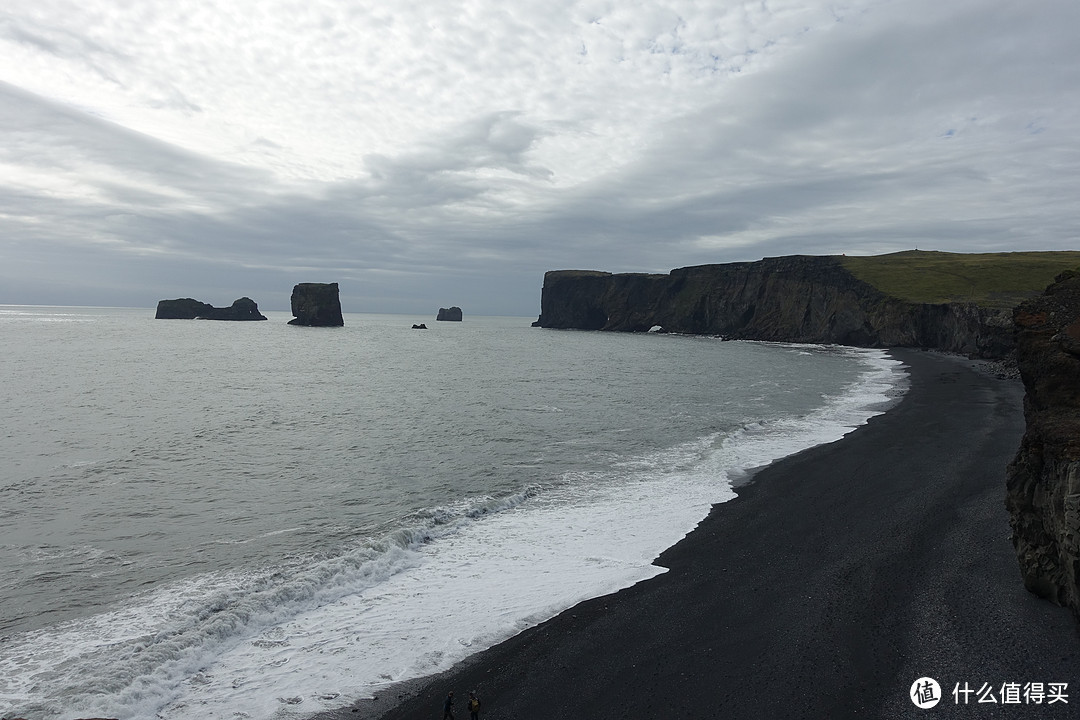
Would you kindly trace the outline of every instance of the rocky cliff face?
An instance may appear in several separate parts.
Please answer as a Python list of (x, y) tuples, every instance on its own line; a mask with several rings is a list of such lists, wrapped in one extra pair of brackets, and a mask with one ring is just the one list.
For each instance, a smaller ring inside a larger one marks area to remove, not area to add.
[(1080, 621), (1080, 273), (1062, 273), (1043, 296), (1020, 305), (1015, 312), (1017, 360), (1026, 391), (1024, 406), (1027, 429), (1017, 454), (1008, 471), (1006, 503), (1011, 515), (1012, 537), (1025, 585), (1030, 591), (1070, 608)]
[(339, 297), (339, 287), (337, 283), (301, 283), (294, 286), (291, 297), (291, 308), (294, 319), (288, 322), (292, 325), (315, 326), (344, 326)]
[(461, 308), (456, 306), (448, 308), (440, 308), (438, 312), (436, 320), (439, 321), (462, 321), (463, 315)]
[(586, 271), (552, 271), (545, 274), (538, 327), (646, 331), (658, 325), (670, 332), (720, 335), (728, 338), (797, 342), (834, 343), (872, 347), (899, 346), (936, 348), (981, 357), (1003, 357), (1013, 346), (1010, 311), (989, 310), (970, 304), (916, 304), (892, 298), (853, 276), (835, 257), (788, 256), (752, 262), (679, 268), (666, 275), (620, 274)]
[(156, 310), (155, 319), (195, 319), (214, 309), (212, 305), (189, 298), (181, 298), (169, 300), (159, 300)]
[(244, 297), (234, 301), (229, 308), (220, 308), (189, 298), (159, 301), (156, 311), (155, 319), (202, 319), (236, 321), (263, 320), (268, 319), (260, 313), (256, 303), (249, 298)]

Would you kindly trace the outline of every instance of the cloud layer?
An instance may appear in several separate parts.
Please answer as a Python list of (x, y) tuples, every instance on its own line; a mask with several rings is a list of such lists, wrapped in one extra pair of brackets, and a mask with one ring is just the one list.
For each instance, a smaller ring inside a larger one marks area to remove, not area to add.
[(1080, 175), (1080, 58), (1073, 35), (1080, 22), (1080, 6), (1068, 0), (1021, 4), (1005, 0), (851, 0), (847, 2), (674, 0), (634, 9), (617, 2), (319, 2), (13, 1), (0, 14), (0, 302), (152, 306), (159, 298), (191, 295), (220, 305), (246, 293), (268, 308), (284, 309), (295, 281), (339, 281), (347, 311), (428, 312), (455, 303), (476, 314), (535, 314), (544, 270), (569, 267), (662, 272), (676, 266), (794, 253), (879, 253), (918, 247), (957, 251), (1077, 248), (1079, 223), (1075, 188)]

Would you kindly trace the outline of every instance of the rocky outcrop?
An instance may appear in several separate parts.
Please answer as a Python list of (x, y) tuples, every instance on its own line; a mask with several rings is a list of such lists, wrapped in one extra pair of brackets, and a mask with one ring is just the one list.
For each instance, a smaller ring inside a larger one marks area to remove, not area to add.
[(339, 287), (337, 283), (301, 283), (294, 286), (291, 297), (291, 308), (294, 318), (288, 324), (307, 326), (344, 326), (339, 295)]
[(670, 332), (717, 335), (733, 339), (844, 344), (871, 347), (901, 346), (934, 348), (994, 359), (1006, 355), (1012, 347), (1011, 315), (1009, 310), (989, 309), (966, 303), (925, 304), (908, 302), (891, 297), (852, 275), (835, 256), (789, 256), (750, 262), (696, 266), (677, 269), (667, 274), (615, 274), (591, 271), (551, 271), (545, 274), (539, 319), (533, 324), (539, 327), (643, 331), (659, 326)]
[(213, 310), (214, 306), (189, 298), (181, 298), (170, 300), (159, 300), (156, 311), (155, 319), (196, 319), (205, 313)]
[(448, 308), (440, 308), (436, 320), (439, 321), (462, 321), (463, 314), (461, 308), (455, 306)]
[(189, 298), (159, 301), (156, 312), (155, 319), (199, 319), (237, 321), (264, 320), (268, 319), (259, 312), (257, 304), (248, 297), (236, 299), (231, 306), (226, 308), (220, 308)]
[(204, 316), (204, 319), (223, 320), (264, 320), (268, 319), (259, 312), (257, 304), (251, 298), (243, 297), (234, 301), (232, 305), (228, 308), (213, 308), (212, 312)]
[(1008, 469), (1006, 505), (1010, 513), (1013, 541), (1025, 586), (1034, 593), (1070, 608), (1080, 621), (1080, 273), (1066, 271), (1043, 296), (1019, 305), (1015, 312), (1017, 361), (1026, 391), (1024, 405), (1026, 428), (1018, 453)]

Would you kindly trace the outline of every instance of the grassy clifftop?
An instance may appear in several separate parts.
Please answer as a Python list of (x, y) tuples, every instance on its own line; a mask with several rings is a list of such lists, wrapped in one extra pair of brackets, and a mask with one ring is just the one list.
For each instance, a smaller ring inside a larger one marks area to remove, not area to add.
[(987, 308), (1009, 308), (1041, 293), (1062, 270), (1080, 268), (1080, 251), (1063, 251), (966, 254), (916, 250), (869, 257), (845, 256), (840, 259), (843, 266), (859, 279), (898, 299), (921, 303), (972, 302)]

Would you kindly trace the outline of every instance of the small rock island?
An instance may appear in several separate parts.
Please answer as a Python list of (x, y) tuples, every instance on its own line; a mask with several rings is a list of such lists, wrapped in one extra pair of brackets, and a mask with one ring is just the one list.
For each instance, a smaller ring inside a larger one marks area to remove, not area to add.
[(463, 316), (461, 307), (454, 306), (449, 308), (440, 308), (436, 320), (439, 321), (454, 321), (461, 322)]
[(268, 320), (259, 311), (256, 303), (248, 297), (243, 297), (234, 301), (230, 307), (220, 308), (189, 298), (184, 298), (169, 300), (160, 300), (157, 306), (155, 319), (200, 319), (234, 321), (247, 321)]
[(294, 286), (291, 297), (291, 308), (294, 319), (289, 321), (290, 325), (332, 327), (339, 327), (344, 325), (340, 303), (338, 283), (301, 283)]

